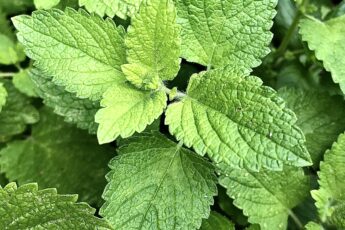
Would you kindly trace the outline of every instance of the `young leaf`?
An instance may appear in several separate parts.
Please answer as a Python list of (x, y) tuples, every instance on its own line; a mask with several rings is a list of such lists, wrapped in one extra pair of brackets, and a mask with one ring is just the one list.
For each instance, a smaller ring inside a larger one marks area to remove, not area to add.
[(12, 84), (8, 81), (1, 81), (4, 85), (8, 94), (5, 106), (2, 109), (0, 116), (0, 142), (9, 137), (23, 132), (28, 124), (32, 124), (36, 123), (39, 119), (39, 114), (37, 110), (31, 104), (30, 99), (26, 97), (16, 90)]
[(112, 229), (105, 221), (94, 216), (95, 210), (85, 203), (76, 203), (77, 199), (77, 195), (58, 195), (55, 189), (50, 189), (38, 190), (37, 184), (27, 184), (17, 188), (16, 183), (11, 183), (3, 188), (0, 187), (0, 229), (11, 229), (15, 230), (22, 229), (60, 229), (64, 230), (73, 229)]
[(101, 103), (102, 108), (96, 113), (95, 120), (99, 125), (97, 133), (98, 139), (100, 144), (111, 142), (120, 136), (123, 138), (129, 137), (136, 132), (141, 132), (150, 124), (162, 114), (167, 104), (167, 97), (165, 93), (161, 91), (143, 91), (138, 89), (124, 81), (108, 89), (103, 96)]
[(62, 87), (58, 86), (52, 82), (52, 77), (47, 76), (37, 69), (30, 70), (30, 77), (36, 86), (39, 96), (44, 99), (43, 103), (52, 108), (56, 114), (65, 117), (65, 121), (69, 123), (76, 124), (78, 128), (84, 129), (89, 131), (89, 133), (96, 134), (98, 125), (95, 123), (94, 118), (96, 113), (100, 107), (99, 102), (94, 102), (88, 99), (82, 99), (78, 98), (73, 94), (68, 92)]
[(217, 194), (216, 184), (213, 166), (203, 158), (188, 150), (183, 148), (156, 132), (150, 134), (146, 133), (133, 137), (129, 144), (121, 147), (119, 151), (119, 156), (115, 158), (109, 163), (112, 170), (107, 176), (109, 183), (103, 195), (106, 202), (99, 212), (111, 223), (115, 229), (150, 229), (154, 228), (165, 229), (195, 229), (200, 227), (202, 219), (209, 216), (210, 209), (209, 205), (213, 204), (213, 196)]
[(65, 12), (55, 9), (47, 10), (39, 10), (32, 13), (32, 16), (17, 16), (11, 19), (15, 26), (19, 31), (17, 35), (20, 42), (24, 45), (26, 53), (29, 57), (36, 61), (35, 66), (43, 70), (46, 75), (55, 77), (53, 79), (56, 84), (66, 87), (67, 91), (77, 94), (78, 97), (94, 100), (99, 100), (106, 89), (124, 78), (120, 66), (126, 62), (125, 57), (126, 55), (124, 41), (124, 30), (121, 26), (117, 28), (111, 19), (104, 20), (97, 16), (88, 14), (82, 10), (78, 12), (68, 7)]
[(301, 128), (306, 138), (306, 146), (310, 153), (314, 163), (317, 167), (324, 153), (333, 143), (337, 138), (339, 134), (345, 130), (345, 104), (342, 96), (330, 96), (329, 94), (311, 90), (309, 91), (305, 91), (300, 89), (288, 88), (283, 88), (278, 91), (278, 94), (287, 102), (287, 107), (294, 111), (298, 119), (296, 124)]
[(345, 192), (345, 183), (344, 185), (345, 178), (345, 174), (344, 170), (345, 164), (345, 134), (341, 134), (339, 137), (337, 142), (333, 144), (331, 150), (327, 151), (324, 156), (324, 161), (320, 165), (319, 180), (320, 188), (311, 192), (313, 197), (316, 201), (316, 205), (318, 209), (320, 218), (323, 222), (327, 221), (335, 225), (340, 229), (345, 228)]
[(317, 19), (310, 19), (310, 18), (302, 20), (300, 24), (300, 33), (302, 36), (303, 40), (307, 42), (310, 49), (315, 51), (316, 58), (324, 62), (323, 63), (325, 68), (332, 73), (332, 77), (334, 82), (339, 84), (343, 92), (345, 93), (345, 58), (341, 58), (345, 56), (345, 26), (344, 28), (345, 20), (345, 16), (341, 16), (330, 20), (325, 22), (318, 21)]
[(225, 68), (211, 71), (192, 76), (187, 91), (187, 96), (179, 102), (169, 105), (166, 114), (166, 122), (169, 126), (169, 130), (178, 140), (182, 140), (188, 147), (193, 147), (198, 154), (202, 155), (206, 153), (217, 163), (224, 162), (235, 168), (241, 168), (246, 167), (253, 170), (258, 170), (262, 167), (275, 170), (281, 170), (283, 165), (305, 166), (310, 165), (310, 157), (304, 145), (305, 138), (301, 130), (295, 125), (296, 117), (294, 113), (286, 108), (283, 102), (271, 88), (263, 86), (260, 79), (252, 76), (244, 77)]
[(314, 222), (309, 222), (305, 227), (306, 230), (324, 230), (324, 228), (320, 225)]
[(17, 50), (15, 43), (10, 39), (6, 36), (2, 34), (0, 34), (0, 64), (9, 65), (10, 65), (14, 64), (18, 62), (20, 58), (18, 57)]
[(37, 90), (36, 86), (32, 81), (29, 76), (28, 71), (30, 70), (22, 70), (14, 75), (13, 76), (13, 85), (22, 93), (30, 97), (37, 97)]
[(211, 211), (209, 218), (207, 220), (203, 220), (201, 228), (201, 230), (235, 230), (235, 228), (234, 224), (225, 217), (222, 215), (214, 211)]
[(0, 113), (1, 111), (3, 106), (6, 104), (6, 100), (7, 96), (8, 95), (6, 90), (4, 86), (3, 87), (3, 83), (0, 82)]
[(287, 226), (288, 215), (294, 215), (291, 209), (301, 202), (308, 195), (309, 189), (309, 179), (304, 174), (302, 169), (285, 166), (282, 172), (275, 172), (266, 170), (262, 170), (259, 172), (253, 172), (247, 169), (233, 169), (227, 165), (223, 164), (219, 164), (221, 174), (220, 179), (220, 184), (227, 188), (227, 192), (230, 197), (234, 199), (234, 204), (243, 210), (245, 215), (249, 216), (249, 222), (260, 224), (262, 230), (268, 230), (272, 229), (279, 230), (285, 230)]
[(130, 0), (79, 0), (79, 5), (81, 6), (85, 6), (86, 9), (90, 12), (95, 12), (101, 16), (103, 16), (102, 17), (106, 15), (110, 17), (114, 17), (116, 15), (121, 18), (126, 20), (127, 16), (131, 16), (134, 15), (139, 8), (140, 5), (143, 0), (134, 0), (136, 1)]
[(95, 137), (89, 135), (85, 132), (65, 123), (62, 118), (45, 109), (41, 113), (41, 119), (39, 123), (33, 127), (31, 136), (27, 140), (10, 142), (6, 147), (0, 151), (0, 161), (1, 171), (5, 173), (7, 178), (11, 181), (18, 181), (19, 185), (35, 181), (39, 183), (43, 188), (48, 187), (56, 187), (61, 193), (76, 193), (80, 195), (81, 200), (93, 203), (98, 202), (106, 182), (104, 178), (107, 169), (106, 165), (112, 156), (112, 149), (106, 146), (99, 146)]
[(271, 40), (272, 36), (270, 29), (272, 25), (272, 20), (275, 15), (275, 8), (277, 0), (258, 1), (254, 0), (235, 0), (231, 1), (217, 0), (191, 1), (181, 0), (175, 0), (178, 11), (178, 22), (182, 27), (182, 57), (191, 62), (195, 62), (210, 67), (223, 67), (229, 64), (232, 66), (243, 67), (246, 69), (257, 66), (261, 63), (260, 59), (269, 53), (269, 48), (267, 47)]
[(149, 74), (145, 71), (137, 76), (144, 86), (147, 75), (153, 76), (153, 77), (158, 75), (161, 80), (173, 80), (180, 68), (180, 58), (179, 58), (181, 50), (180, 31), (180, 26), (176, 24), (176, 11), (172, 0), (148, 0), (147, 2), (142, 4), (140, 8), (140, 12), (132, 19), (132, 24), (128, 29), (128, 33), (125, 40), (127, 48), (127, 60), (129, 64), (125, 65), (126, 71), (133, 69), (138, 70), (137, 66), (141, 66), (143, 68), (148, 70)]
[(35, 7), (38, 9), (50, 9), (59, 4), (60, 0), (34, 0)]

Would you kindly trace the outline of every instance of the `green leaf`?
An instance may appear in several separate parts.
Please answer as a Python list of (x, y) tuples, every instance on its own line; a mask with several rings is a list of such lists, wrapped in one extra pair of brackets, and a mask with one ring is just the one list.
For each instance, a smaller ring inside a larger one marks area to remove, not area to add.
[[(8, 19), (7, 21), (7, 16), (1, 7), (0, 5), (0, 28), (1, 34), (5, 35), (6, 36), (12, 40), (16, 39), (15, 38), (13, 31), (10, 25)], [(1, 6), (1, 2), (0, 4)]]
[(0, 34), (0, 64), (9, 65), (11, 65), (17, 63), (19, 59), (16, 48), (15, 43), (10, 39), (6, 36), (2, 34)]
[(320, 225), (314, 222), (309, 222), (305, 227), (306, 230), (324, 230), (324, 228)]
[(82, 10), (78, 12), (68, 7), (65, 12), (56, 9), (46, 10), (39, 10), (32, 13), (32, 16), (17, 16), (11, 19), (15, 26), (19, 31), (17, 35), (20, 42), (24, 45), (26, 53), (31, 59), (36, 60), (35, 66), (43, 70), (45, 75), (53, 76), (54, 82), (58, 85), (66, 87), (67, 91), (77, 94), (77, 97), (86, 98), (93, 100), (99, 100), (106, 89), (124, 78), (121, 69), (121, 65), (126, 63), (125, 57), (124, 32), (123, 26), (116, 27), (114, 23), (111, 19), (104, 20), (97, 16), (88, 14)]
[(2, 112), (0, 114), (0, 142), (1, 142), (11, 136), (22, 133), (26, 128), (27, 125), (36, 123), (39, 119), (39, 114), (37, 110), (31, 104), (31, 100), (16, 90), (12, 84), (8, 81), (1, 81), (4, 85), (6, 89), (8, 94), (5, 106), (2, 108)]
[(14, 75), (13, 76), (13, 85), (22, 93), (30, 97), (37, 97), (37, 89), (35, 85), (31, 79), (30, 78), (28, 72), (30, 70), (21, 70), (21, 71)]
[(126, 82), (123, 82), (108, 89), (104, 95), (101, 104), (102, 108), (96, 113), (95, 120), (99, 125), (97, 133), (98, 139), (100, 144), (111, 142), (120, 136), (123, 138), (129, 137), (136, 132), (141, 132), (150, 124), (162, 114), (167, 104), (167, 97), (165, 93), (161, 91), (143, 91), (138, 89)]
[[(176, 24), (176, 11), (172, 0), (149, 0), (141, 5), (140, 11), (132, 20), (131, 26), (128, 29), (128, 33), (125, 40), (127, 48), (127, 59), (129, 64), (125, 65), (126, 71), (133, 69), (137, 71), (141, 68), (148, 70), (143, 72), (133, 81), (137, 84), (145, 85), (146, 81), (150, 81), (149, 77), (153, 78), (158, 75), (159, 78), (163, 80), (173, 80), (179, 71), (181, 59), (179, 58), (181, 51), (180, 26)], [(129, 80), (132, 82), (133, 74)]]
[(39, 96), (44, 99), (43, 103), (52, 108), (56, 114), (65, 117), (65, 121), (69, 123), (76, 124), (78, 128), (88, 130), (91, 134), (96, 134), (98, 126), (94, 119), (96, 113), (100, 107), (99, 102), (94, 102), (88, 99), (82, 99), (78, 98), (73, 94), (68, 92), (62, 87), (58, 86), (52, 82), (52, 77), (47, 76), (37, 69), (30, 70), (30, 76), (32, 80), (36, 86)]
[(235, 168), (247, 167), (253, 170), (258, 170), (262, 167), (275, 170), (281, 170), (283, 165), (306, 166), (311, 164), (310, 157), (304, 145), (305, 139), (301, 130), (295, 125), (296, 117), (294, 113), (286, 108), (283, 100), (276, 95), (275, 91), (268, 87), (262, 86), (261, 79), (251, 76), (246, 77), (226, 68), (211, 71), (192, 76), (187, 91), (187, 95), (179, 102), (169, 105), (167, 110), (165, 123), (169, 125), (170, 133), (189, 147), (193, 147), (198, 154), (203, 155), (207, 153), (215, 163), (224, 162)]
[(302, 169), (285, 166), (282, 172), (275, 172), (267, 170), (262, 170), (259, 172), (253, 172), (247, 169), (233, 169), (227, 165), (221, 164), (219, 167), (222, 174), (220, 177), (220, 184), (226, 188), (227, 188), (227, 194), (234, 199), (234, 204), (243, 210), (245, 215), (249, 216), (249, 222), (260, 224), (262, 230), (269, 230), (273, 229), (278, 230), (285, 230), (287, 226), (288, 215), (294, 215), (291, 209), (301, 202), (308, 195), (309, 189), (309, 179), (304, 174)]
[(50, 9), (59, 4), (60, 0), (34, 0), (35, 7), (38, 9)]
[(320, 165), (319, 180), (320, 188), (311, 192), (313, 197), (316, 201), (316, 206), (317, 206), (320, 218), (324, 222), (329, 221), (330, 223), (336, 225), (339, 229), (345, 228), (345, 192), (345, 183), (344, 185), (345, 177), (345, 134), (341, 134), (339, 137), (337, 142), (333, 144), (331, 150), (327, 151), (324, 156), (324, 161)]
[(75, 193), (80, 195), (81, 200), (95, 203), (99, 201), (102, 191), (106, 184), (105, 176), (107, 169), (107, 164), (113, 155), (112, 147), (104, 146), (99, 146), (95, 137), (66, 123), (59, 117), (46, 109), (42, 109), (40, 122), (33, 127), (31, 136), (27, 140), (10, 142), (6, 147), (0, 151), (0, 161), (1, 171), (5, 173), (7, 178), (11, 181), (17, 181), (20, 185), (31, 182), (37, 182), (43, 188), (50, 187), (54, 187), (63, 193)]
[(233, 1), (217, 0), (189, 1), (182, 0), (175, 0), (178, 11), (178, 22), (182, 27), (182, 57), (191, 62), (195, 62), (210, 67), (222, 67), (228, 65), (240, 67), (247, 69), (258, 66), (261, 62), (260, 59), (270, 52), (268, 46), (272, 38), (270, 30), (273, 23), (272, 20), (275, 15), (275, 8), (277, 0), (258, 1), (252, 0), (231, 0)]
[(330, 20), (325, 22), (318, 21), (317, 19), (308, 18), (301, 21), (300, 24), (300, 34), (302, 35), (302, 39), (307, 42), (310, 49), (315, 51), (316, 58), (322, 61), (326, 70), (330, 71), (334, 82), (339, 84), (344, 94), (345, 92), (345, 60), (341, 57), (345, 56), (345, 46), (344, 48), (345, 40), (345, 26), (344, 28), (345, 20), (345, 16), (341, 16)]
[(203, 158), (173, 142), (156, 132), (150, 134), (146, 133), (132, 137), (128, 144), (121, 147), (119, 151), (119, 156), (115, 158), (109, 163), (112, 170), (107, 176), (109, 183), (103, 195), (106, 202), (99, 212), (111, 223), (115, 229), (150, 229), (154, 228), (165, 229), (195, 229), (200, 227), (203, 218), (208, 218), (210, 210), (209, 205), (213, 204), (213, 197), (217, 192), (214, 170), (213, 166)]
[(3, 229), (15, 230), (28, 229), (60, 229), (64, 230), (73, 229), (112, 229), (105, 221), (94, 216), (95, 210), (85, 203), (76, 203), (77, 199), (77, 195), (58, 195), (56, 189), (50, 189), (38, 190), (37, 184), (27, 184), (17, 188), (16, 183), (11, 183), (3, 188), (0, 188), (0, 228)]
[(8, 94), (7, 93), (6, 88), (2, 85), (4, 84), (0, 82), (0, 113), (2, 109), (2, 108), (6, 103), (6, 99)]
[(209, 218), (207, 220), (203, 220), (201, 228), (201, 230), (235, 230), (235, 225), (224, 216), (214, 211), (213, 210), (210, 214)]
[(339, 134), (345, 130), (345, 104), (342, 97), (338, 96), (331, 96), (328, 94), (312, 90), (304, 91), (300, 89), (288, 88), (283, 88), (278, 91), (278, 94), (287, 102), (287, 107), (293, 110), (296, 114), (298, 119), (297, 124), (302, 130), (306, 138), (306, 145), (311, 155), (315, 166), (317, 166), (324, 153), (333, 143), (337, 138)]
[(130, 0), (79, 0), (79, 5), (81, 6), (85, 6), (86, 9), (90, 12), (94, 12), (98, 14), (102, 17), (106, 15), (110, 17), (114, 17), (116, 15), (121, 18), (126, 20), (127, 16), (130, 16), (134, 15), (139, 8), (140, 5), (143, 0), (134, 0), (136, 1)]

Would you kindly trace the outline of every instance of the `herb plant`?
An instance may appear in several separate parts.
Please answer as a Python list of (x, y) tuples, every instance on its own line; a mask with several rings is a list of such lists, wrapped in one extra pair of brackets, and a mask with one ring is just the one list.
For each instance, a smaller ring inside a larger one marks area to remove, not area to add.
[(246, 229), (250, 230), (319, 229), (345, 229), (345, 101), (345, 2), (326, 0), (125, 0), (0, 0), (0, 229)]

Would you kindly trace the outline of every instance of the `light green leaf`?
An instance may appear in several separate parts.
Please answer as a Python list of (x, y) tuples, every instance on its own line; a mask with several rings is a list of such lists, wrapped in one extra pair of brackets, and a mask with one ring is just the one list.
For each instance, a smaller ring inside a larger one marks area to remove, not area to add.
[(340, 229), (345, 228), (345, 192), (345, 183), (344, 185), (345, 177), (345, 134), (341, 134), (339, 137), (337, 142), (333, 144), (331, 150), (327, 151), (324, 156), (324, 161), (320, 165), (319, 180), (320, 188), (311, 192), (313, 197), (316, 201), (316, 206), (317, 206), (320, 218), (324, 222), (328, 221), (332, 224), (336, 225)]
[(15, 43), (6, 36), (1, 34), (0, 35), (0, 64), (9, 65), (11, 65), (17, 63), (19, 59), (17, 53)]
[(285, 166), (282, 172), (275, 172), (267, 170), (262, 170), (259, 172), (253, 172), (247, 169), (232, 169), (228, 166), (222, 163), (219, 167), (222, 174), (220, 177), (220, 184), (226, 188), (227, 188), (227, 194), (234, 199), (234, 204), (243, 210), (244, 214), (249, 217), (249, 222), (260, 224), (262, 230), (269, 230), (273, 229), (278, 230), (285, 230), (287, 227), (287, 222), (289, 214), (293, 215), (291, 209), (305, 199), (309, 192), (309, 178), (305, 176), (302, 169)]
[(117, 28), (111, 19), (104, 20), (97, 16), (88, 14), (82, 10), (78, 12), (68, 7), (65, 12), (56, 9), (46, 10), (39, 10), (32, 13), (32, 16), (15, 16), (12, 20), (15, 26), (19, 31), (17, 35), (20, 42), (24, 45), (26, 53), (30, 58), (36, 60), (35, 66), (43, 70), (45, 75), (53, 76), (54, 82), (58, 85), (64, 86), (68, 92), (76, 93), (78, 97), (96, 100), (100, 99), (103, 93), (111, 86), (124, 78), (120, 66), (126, 62), (125, 57), (124, 30), (121, 26)]
[(143, 0), (138, 0), (132, 1), (134, 0), (79, 0), (79, 5), (81, 6), (85, 6), (86, 9), (90, 12), (94, 12), (98, 14), (102, 17), (106, 15), (110, 17), (114, 17), (116, 15), (121, 18), (126, 20), (127, 16), (131, 16), (134, 15), (139, 8), (140, 5)]
[(261, 62), (260, 59), (270, 52), (268, 46), (272, 38), (270, 31), (272, 24), (272, 20), (275, 15), (275, 7), (278, 0), (255, 1), (257, 0), (209, 0), (197, 1), (175, 0), (178, 11), (178, 22), (182, 27), (182, 57), (191, 62), (195, 62), (210, 67), (222, 67), (228, 65), (240, 67), (247, 69), (258, 66)]
[(35, 7), (38, 9), (50, 9), (59, 4), (60, 0), (34, 0)]
[(278, 91), (278, 94), (287, 102), (287, 107), (291, 109), (295, 112), (298, 119), (296, 124), (301, 128), (306, 138), (306, 146), (310, 153), (314, 163), (317, 166), (324, 153), (333, 143), (337, 138), (339, 134), (345, 130), (345, 104), (343, 98), (339, 96), (330, 96), (329, 94), (311, 90), (309, 91), (304, 91), (300, 89), (288, 88), (283, 88)]
[(98, 111), (100, 107), (99, 102), (94, 102), (88, 99), (82, 99), (78, 98), (73, 94), (68, 92), (62, 87), (58, 86), (52, 82), (51, 77), (47, 76), (37, 69), (33, 69), (30, 73), (31, 78), (36, 86), (39, 96), (44, 99), (43, 103), (52, 108), (56, 114), (65, 117), (65, 121), (69, 123), (76, 124), (78, 128), (88, 130), (91, 134), (96, 134), (98, 125), (94, 122), (96, 112)]
[(2, 108), (2, 112), (0, 114), (0, 142), (4, 141), (11, 136), (22, 133), (26, 128), (27, 125), (36, 123), (39, 119), (39, 114), (37, 110), (31, 104), (31, 100), (16, 90), (12, 84), (8, 81), (1, 81), (4, 85), (6, 89), (8, 94), (5, 106)]
[(28, 70), (23, 70), (17, 73), (18, 74), (13, 75), (13, 81), (12, 81), (15, 87), (22, 93), (30, 97), (37, 97), (37, 89), (35, 85), (31, 79), (30, 78), (28, 72)]
[(59, 229), (63, 230), (78, 229), (112, 229), (105, 221), (94, 216), (95, 210), (85, 203), (76, 203), (77, 199), (77, 195), (58, 195), (56, 189), (50, 189), (38, 190), (37, 184), (27, 184), (17, 188), (16, 183), (11, 183), (3, 188), (0, 187), (0, 228), (3, 229), (13, 230), (36, 229)]
[(120, 136), (123, 138), (129, 137), (136, 132), (142, 132), (145, 128), (161, 115), (167, 104), (167, 97), (165, 93), (161, 91), (143, 91), (138, 89), (126, 82), (123, 82), (108, 89), (108, 90), (103, 96), (101, 103), (102, 108), (96, 113), (95, 120), (99, 125), (97, 133), (98, 139), (100, 144), (111, 142)]
[(142, 4), (140, 8), (140, 12), (132, 19), (131, 25), (128, 29), (128, 33), (125, 40), (127, 48), (127, 59), (130, 65), (125, 65), (127, 69), (131, 70), (133, 68), (138, 71), (138, 65), (148, 70), (139, 75), (139, 79), (143, 82), (140, 83), (144, 86), (148, 74), (154, 77), (158, 75), (161, 80), (173, 80), (179, 71), (181, 59), (179, 58), (181, 50), (180, 30), (180, 26), (176, 24), (176, 11), (172, 0), (148, 0), (147, 2)]
[(6, 88), (2, 85), (4, 84), (0, 82), (0, 113), (2, 109), (2, 108), (6, 103), (6, 99), (8, 94), (7, 93)]
[(324, 228), (320, 225), (314, 222), (309, 222), (305, 227), (306, 230), (324, 230)]
[(213, 166), (208, 161), (192, 152), (171, 141), (158, 132), (149, 134), (145, 133), (131, 138), (127, 145), (122, 146), (119, 151), (120, 155), (112, 160), (109, 164), (112, 170), (107, 176), (109, 183), (103, 195), (106, 202), (99, 212), (112, 224), (115, 229), (150, 229), (154, 228), (165, 229), (195, 229), (200, 227), (203, 218), (208, 218), (210, 211), (209, 205), (213, 204), (213, 196), (217, 194), (216, 179)]
[(235, 225), (224, 216), (214, 211), (213, 210), (210, 214), (209, 218), (207, 220), (203, 220), (201, 228), (201, 230), (235, 230)]
[(318, 21), (317, 19), (308, 18), (301, 21), (300, 24), (300, 34), (302, 35), (302, 39), (307, 42), (310, 49), (315, 51), (316, 58), (322, 61), (326, 70), (330, 71), (334, 82), (339, 84), (343, 92), (345, 93), (345, 58), (341, 58), (345, 56), (345, 26), (344, 28), (345, 20), (345, 16), (341, 16), (330, 20), (325, 22)]
[(84, 131), (78, 129), (66, 123), (59, 117), (46, 109), (43, 109), (41, 113), (41, 119), (39, 123), (33, 127), (31, 136), (27, 140), (10, 142), (6, 147), (0, 151), (0, 166), (2, 171), (10, 181), (17, 181), (20, 185), (31, 182), (37, 182), (43, 188), (50, 187), (54, 187), (63, 193), (75, 193), (80, 195), (81, 200), (95, 203), (99, 201), (103, 190), (106, 184), (104, 177), (107, 171), (107, 164), (113, 155), (113, 149), (107, 146), (99, 146), (95, 137), (89, 135)]
[(192, 76), (187, 91), (187, 95), (179, 102), (169, 105), (167, 110), (165, 123), (169, 125), (170, 132), (179, 140), (189, 147), (193, 147), (198, 154), (203, 155), (207, 153), (215, 163), (225, 162), (232, 167), (239, 168), (247, 167), (253, 170), (258, 170), (263, 167), (274, 170), (281, 170), (284, 164), (299, 166), (306, 166), (311, 164), (311, 159), (304, 145), (305, 139), (301, 130), (295, 125), (296, 117), (294, 113), (286, 108), (283, 100), (276, 95), (275, 91), (268, 87), (263, 86), (259, 78), (251, 76), (246, 77), (226, 68), (211, 71)]

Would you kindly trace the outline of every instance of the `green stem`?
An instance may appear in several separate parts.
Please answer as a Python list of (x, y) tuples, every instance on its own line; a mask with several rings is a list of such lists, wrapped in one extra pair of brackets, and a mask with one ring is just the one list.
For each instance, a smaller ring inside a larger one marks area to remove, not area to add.
[[(162, 83), (160, 90), (164, 92), (168, 95), (171, 93), (172, 89), (171, 89), (167, 87), (163, 84)], [(178, 91), (175, 97), (175, 98), (179, 99), (187, 96), (186, 94), (179, 91)]]
[(2, 72), (4, 73), (0, 73), (0, 78), (6, 78), (11, 77), (17, 73), (11, 72)]
[(304, 229), (304, 226), (303, 225), (297, 216), (290, 210), (289, 213), (290, 216), (296, 224), (300, 229)]

